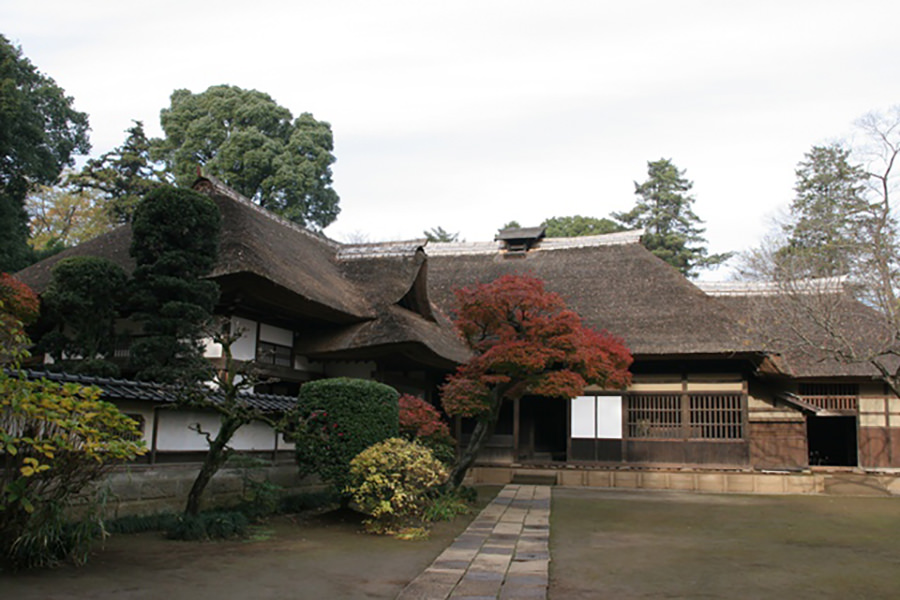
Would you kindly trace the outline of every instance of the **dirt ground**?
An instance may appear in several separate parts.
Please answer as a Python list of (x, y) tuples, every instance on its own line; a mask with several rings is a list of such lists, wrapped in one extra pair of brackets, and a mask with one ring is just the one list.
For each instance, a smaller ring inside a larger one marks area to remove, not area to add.
[(16, 574), (0, 574), (0, 600), (118, 600), (339, 599), (394, 598), (406, 584), (423, 570), (458, 535), (497, 492), (499, 487), (480, 488), (479, 508), (449, 523), (436, 523), (429, 540), (403, 541), (361, 533), (360, 516), (347, 510), (295, 518), (277, 518), (256, 532), (258, 540), (197, 543), (164, 540), (158, 533), (112, 536), (82, 568), (64, 566), (56, 569)]
[(558, 488), (552, 494), (550, 600), (660, 598), (797, 599), (900, 598), (900, 499), (811, 496), (747, 496), (611, 491)]

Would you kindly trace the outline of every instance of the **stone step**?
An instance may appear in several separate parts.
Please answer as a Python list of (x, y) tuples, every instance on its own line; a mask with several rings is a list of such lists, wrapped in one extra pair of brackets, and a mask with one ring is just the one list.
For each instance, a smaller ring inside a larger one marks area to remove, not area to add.
[(529, 473), (514, 473), (512, 479), (512, 484), (529, 485), (540, 485), (555, 486), (557, 483), (557, 475), (554, 473), (549, 474)]

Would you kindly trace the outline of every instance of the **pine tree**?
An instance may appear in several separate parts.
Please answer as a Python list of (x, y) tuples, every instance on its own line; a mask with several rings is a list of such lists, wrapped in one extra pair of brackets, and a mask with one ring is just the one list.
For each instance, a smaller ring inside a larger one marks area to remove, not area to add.
[(702, 221), (691, 209), (694, 199), (689, 193), (694, 183), (685, 178), (683, 170), (679, 170), (669, 159), (648, 162), (648, 179), (642, 183), (635, 182), (635, 193), (639, 198), (635, 206), (628, 212), (612, 214), (613, 218), (629, 229), (641, 228), (645, 230), (642, 242), (651, 252), (678, 269), (687, 276), (695, 275), (697, 269), (717, 266), (729, 258), (731, 253), (719, 254), (708, 256), (703, 233)]

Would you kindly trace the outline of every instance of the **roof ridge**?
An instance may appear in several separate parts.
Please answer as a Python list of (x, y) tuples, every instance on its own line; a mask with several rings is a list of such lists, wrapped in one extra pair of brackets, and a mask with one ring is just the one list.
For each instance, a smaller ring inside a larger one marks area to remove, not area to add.
[(313, 239), (326, 244), (335, 250), (339, 250), (343, 244), (329, 238), (321, 233), (313, 231), (306, 227), (283, 217), (253, 202), (238, 192), (212, 176), (207, 175), (199, 177), (190, 188), (199, 191), (198, 185), (202, 187), (205, 181), (217, 193), (226, 197), (272, 220)]
[[(644, 232), (643, 228), (642, 229), (585, 236), (543, 238), (538, 245), (533, 248), (528, 252), (559, 250), (578, 248), (634, 244), (639, 243)], [(425, 249), (427, 254), (431, 256), (450, 256), (500, 253), (502, 246), (499, 241), (476, 241), (474, 242), (429, 242)]]
[(706, 281), (708, 282), (698, 281), (693, 282), (701, 291), (710, 296), (746, 296), (779, 295), (794, 293), (840, 293), (844, 291), (844, 285), (849, 279), (845, 276), (838, 277), (808, 278), (786, 281)]
[(338, 260), (347, 260), (380, 257), (388, 257), (409, 256), (425, 246), (427, 241), (424, 237), (419, 239), (392, 241), (342, 244), (338, 251), (337, 256)]

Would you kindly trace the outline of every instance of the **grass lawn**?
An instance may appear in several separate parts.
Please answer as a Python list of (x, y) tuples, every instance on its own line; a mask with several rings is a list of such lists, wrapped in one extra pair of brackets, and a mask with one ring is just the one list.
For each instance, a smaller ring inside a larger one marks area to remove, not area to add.
[(591, 598), (676, 598), (857, 599), (900, 598), (900, 499), (815, 496), (748, 496), (691, 494), (664, 492), (631, 492), (565, 488), (554, 488), (551, 521), (551, 569), (550, 596), (552, 600)]
[(0, 573), (0, 599), (33, 600), (70, 600), (77, 599), (108, 600), (299, 599), (356, 599), (375, 598), (392, 599), (440, 553), (496, 494), (499, 486), (479, 488), (479, 505), (472, 512), (449, 523), (436, 523), (429, 539), (420, 541), (403, 541), (361, 533), (361, 516), (350, 511), (275, 518), (258, 530), (254, 540), (222, 542), (181, 542), (167, 540), (157, 533), (112, 536), (85, 566), (77, 569), (71, 566), (14, 574)]

